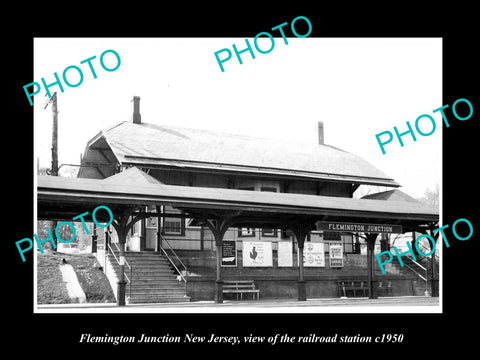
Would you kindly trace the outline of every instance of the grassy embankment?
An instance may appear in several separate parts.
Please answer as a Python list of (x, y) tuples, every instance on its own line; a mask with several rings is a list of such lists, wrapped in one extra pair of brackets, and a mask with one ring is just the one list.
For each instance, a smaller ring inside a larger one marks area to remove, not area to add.
[(38, 304), (57, 304), (70, 303), (70, 299), (58, 265), (63, 264), (63, 259), (74, 268), (79, 282), (86, 296), (87, 303), (110, 302), (115, 302), (115, 298), (107, 279), (95, 257), (90, 254), (69, 254), (47, 251), (43, 254), (37, 253), (37, 300)]

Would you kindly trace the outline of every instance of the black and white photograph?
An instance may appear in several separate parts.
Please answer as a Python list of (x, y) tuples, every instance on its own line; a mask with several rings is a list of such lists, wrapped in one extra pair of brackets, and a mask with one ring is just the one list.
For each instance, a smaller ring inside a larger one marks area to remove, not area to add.
[[(48, 237), (47, 229), (58, 237), (39, 245), (56, 249), (36, 252), (37, 273), (52, 261), (74, 270), (54, 283), (78, 287), (62, 300), (51, 299), (50, 278), (37, 277), (37, 311), (244, 312), (302, 311), (306, 312), (339, 311), (440, 311), (441, 256), (431, 241), (439, 225), (441, 180), (441, 125), (441, 113), (432, 111), (441, 107), (442, 39), (432, 38), (274, 38), (266, 35), (251, 42), (240, 38), (163, 39), (131, 38), (40, 38), (34, 40), (35, 80), (58, 69), (58, 83), (47, 77), (39, 83), (53, 96), (34, 95), (34, 100), (46, 104), (34, 107), (37, 169), (37, 234), (42, 240)], [(231, 59), (220, 69), (211, 52), (225, 47), (244, 63)], [(341, 245), (342, 262), (332, 267), (329, 256), (331, 246)], [(235, 252), (225, 260), (223, 243), (235, 242)], [(72, 275), (79, 272), (93, 293), (82, 294), (82, 283)], [(235, 266), (222, 266), (222, 262), (236, 259)], [(290, 266), (279, 266), (279, 259), (288, 259)], [(368, 229), (368, 224), (382, 224), (382, 228)], [(302, 17), (295, 22), (313, 26)], [(274, 47), (267, 55), (257, 50)], [(87, 258), (93, 275), (85, 270)], [(292, 243), (288, 248), (277, 244)]]

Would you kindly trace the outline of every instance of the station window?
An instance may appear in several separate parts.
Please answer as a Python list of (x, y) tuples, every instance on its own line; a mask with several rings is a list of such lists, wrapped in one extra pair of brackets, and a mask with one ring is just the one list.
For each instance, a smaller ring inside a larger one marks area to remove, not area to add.
[(263, 228), (262, 231), (262, 236), (265, 237), (277, 237), (277, 229), (269, 228)]
[(167, 235), (173, 235), (184, 236), (185, 234), (185, 219), (183, 218), (164, 218), (164, 234)]
[(238, 228), (238, 237), (254, 237), (255, 235), (255, 230), (252, 228)]
[(262, 186), (260, 189), (260, 191), (265, 192), (277, 192), (277, 188), (275, 187), (266, 187)]
[(328, 232), (323, 232), (323, 236), (324, 240), (335, 240), (340, 241), (341, 239), (341, 234), (340, 232), (336, 232), (326, 231)]
[(324, 241), (338, 241), (343, 243), (344, 253), (351, 253), (356, 254), (360, 253), (360, 249), (358, 241), (354, 241), (354, 236), (351, 234), (343, 234), (339, 232), (325, 232), (324, 231), (323, 236)]
[(343, 245), (344, 253), (356, 253), (355, 248), (355, 244), (353, 240), (353, 236), (349, 234), (344, 236), (343, 237)]

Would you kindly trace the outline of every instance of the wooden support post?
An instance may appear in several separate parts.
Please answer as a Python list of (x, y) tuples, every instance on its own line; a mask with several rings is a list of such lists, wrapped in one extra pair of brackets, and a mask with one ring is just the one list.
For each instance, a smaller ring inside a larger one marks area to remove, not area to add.
[[(430, 269), (431, 267), (430, 283), (431, 281), (431, 297), (439, 297), (439, 290), (436, 285), (436, 271), (435, 266), (436, 268), (435, 257), (435, 253), (434, 251), (430, 257), (431, 264)], [(436, 245), (438, 245), (439, 232), (438, 232), (434, 234), (433, 230), (437, 228), (433, 226), (429, 228), (430, 232), (430, 234), (429, 235), (433, 237), (435, 241)]]
[(221, 275), (221, 260), (222, 244), (222, 240), (219, 241), (215, 240), (216, 246), (216, 271), (215, 290), (214, 299), (215, 303), (223, 303), (223, 283)]
[(216, 271), (215, 290), (214, 299), (215, 303), (223, 303), (223, 283), (221, 273), (222, 247), (224, 233), (228, 230), (230, 222), (225, 219), (217, 219), (215, 220), (203, 220), (212, 232), (214, 236), (215, 240), (216, 250)]
[(303, 240), (301, 243), (299, 240), (298, 244), (298, 248), (299, 268), (299, 278), (297, 288), (298, 286), (298, 292), (297, 297), (298, 301), (306, 301), (307, 298), (306, 293), (306, 283), (304, 279), (304, 266), (303, 261), (304, 257), (303, 252)]
[(124, 252), (126, 239), (126, 233), (125, 228), (118, 232), (119, 246), (119, 271), (117, 285), (117, 306), (126, 306), (126, 296), (125, 298), (126, 290), (126, 282), (124, 277), (125, 265), (125, 256)]
[(110, 224), (109, 226), (105, 228), (104, 237), (104, 251), (106, 255), (108, 252), (108, 246), (110, 242)]
[(119, 258), (119, 271), (117, 285), (117, 306), (126, 306), (126, 283), (124, 274), (125, 270), (125, 249), (126, 237), (131, 228), (137, 219), (132, 219), (129, 223), (128, 221), (133, 212), (134, 209), (129, 208), (122, 210), (121, 214), (118, 214), (112, 224), (116, 231), (118, 236)]
[(124, 277), (125, 265), (125, 253), (124, 255), (126, 239), (127, 231), (124, 225), (120, 230), (121, 231), (117, 231), (118, 235), (119, 244), (119, 270), (117, 286), (117, 306), (126, 306), (126, 299), (125, 295), (126, 291), (126, 282)]
[(146, 219), (144, 218), (143, 217), (140, 221), (140, 251), (145, 251), (146, 249)]
[(96, 230), (96, 225), (94, 222), (93, 229), (93, 233), (91, 237), (91, 252), (92, 254), (97, 253), (97, 240), (98, 238)]
[(431, 274), (430, 278), (431, 284), (431, 297), (439, 297), (439, 290), (436, 285), (436, 271), (435, 266), (436, 268), (435, 258), (435, 254), (434, 252), (431, 256)]
[(161, 234), (161, 223), (162, 219), (161, 212), (161, 207), (159, 206), (155, 206), (157, 214), (157, 226), (156, 239), (155, 252), (160, 252), (161, 250), (162, 245)]
[(298, 301), (306, 301), (307, 297), (306, 292), (306, 284), (304, 276), (303, 252), (305, 240), (310, 231), (315, 230), (315, 224), (309, 223), (297, 222), (299, 223), (293, 223), (288, 227), (292, 232), (297, 240), (299, 269), (298, 290)]
[(377, 299), (375, 288), (375, 284), (374, 263), (374, 254), (375, 242), (378, 234), (374, 233), (366, 233), (367, 241), (367, 259), (368, 279), (369, 299)]

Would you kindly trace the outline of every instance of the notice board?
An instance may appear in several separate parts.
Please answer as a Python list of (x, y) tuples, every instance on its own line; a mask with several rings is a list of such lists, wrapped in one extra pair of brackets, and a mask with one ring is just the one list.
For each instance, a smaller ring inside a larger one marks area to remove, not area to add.
[(293, 259), (292, 252), (293, 248), (292, 243), (291, 241), (280, 241), (276, 244), (278, 244), (278, 267), (292, 267), (293, 265)]
[(325, 260), (324, 245), (323, 243), (319, 243), (305, 242), (304, 247), (304, 257), (303, 262), (305, 267), (325, 267)]
[(224, 267), (236, 267), (237, 265), (236, 241), (234, 240), (224, 240), (222, 243), (222, 257), (221, 266)]
[(269, 267), (273, 266), (272, 257), (272, 246), (271, 242), (267, 241), (263, 242), (255, 241), (257, 242), (247, 241), (243, 241), (243, 251), (242, 249), (243, 260), (242, 262), (244, 267)]

